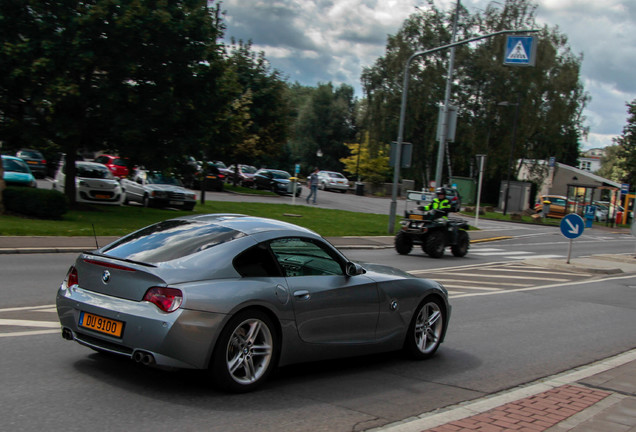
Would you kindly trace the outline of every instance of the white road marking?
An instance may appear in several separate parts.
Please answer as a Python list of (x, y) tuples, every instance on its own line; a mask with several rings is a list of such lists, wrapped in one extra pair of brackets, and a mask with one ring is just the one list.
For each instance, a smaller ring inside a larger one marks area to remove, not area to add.
[(565, 256), (561, 255), (528, 255), (526, 256), (512, 256), (509, 258), (514, 259), (519, 259), (534, 258), (532, 259), (539, 258), (549, 259), (558, 258), (565, 258)]
[(60, 327), (60, 322), (41, 321), (27, 320), (5, 319), (0, 319), (0, 326), (4, 325), (5, 326), (12, 326), (31, 327), (54, 328)]
[(54, 334), (59, 334), (60, 330), (56, 330), (40, 330), (30, 331), (18, 332), (4, 333), (0, 333), (0, 338), (5, 337), (10, 337), (29, 336), (33, 335)]
[(55, 305), (41, 305), (43, 306), (38, 306), (18, 307), (10, 308), (0, 309), (0, 313), (4, 312), (8, 312), (26, 310), (39, 310), (44, 309), (55, 308)]
[(505, 256), (520, 255), (524, 255), (524, 259), (525, 258), (534, 254), (532, 252), (520, 251), (498, 251), (500, 252), (494, 251), (484, 252), (480, 251), (474, 252), (476, 251), (471, 251), (471, 255), (486, 256)]

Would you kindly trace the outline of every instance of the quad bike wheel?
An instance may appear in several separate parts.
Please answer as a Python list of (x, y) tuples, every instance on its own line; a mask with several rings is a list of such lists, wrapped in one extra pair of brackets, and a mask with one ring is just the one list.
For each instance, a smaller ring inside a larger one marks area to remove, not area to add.
[(467, 254), (469, 247), (469, 237), (467, 233), (463, 230), (459, 230), (458, 233), (457, 241), (455, 245), (451, 246), (451, 250), (452, 254), (456, 257), (463, 257)]
[(435, 231), (430, 233), (427, 237), (423, 246), (424, 252), (428, 254), (431, 258), (441, 258), (444, 254), (444, 250), (446, 246), (445, 237), (443, 233), (439, 231)]
[(402, 255), (406, 255), (410, 253), (413, 247), (413, 243), (411, 238), (408, 235), (401, 231), (396, 236), (394, 240), (394, 245), (397, 252)]

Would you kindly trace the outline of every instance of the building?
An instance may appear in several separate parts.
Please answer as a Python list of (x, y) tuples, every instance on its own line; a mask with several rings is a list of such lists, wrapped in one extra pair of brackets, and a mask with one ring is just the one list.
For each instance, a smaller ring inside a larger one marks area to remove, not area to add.
[(588, 171), (557, 162), (551, 164), (544, 160), (525, 160), (519, 161), (521, 168), (518, 176), (519, 180), (537, 184), (537, 196), (546, 195), (559, 195), (566, 196), (568, 200), (581, 205), (589, 204), (595, 201), (606, 201), (615, 202), (620, 194), (621, 184), (601, 177)]
[(581, 157), (579, 157), (579, 164), (578, 168), (584, 171), (594, 173), (598, 171), (601, 167), (601, 160), (605, 155), (605, 149), (601, 148), (593, 148), (583, 153)]

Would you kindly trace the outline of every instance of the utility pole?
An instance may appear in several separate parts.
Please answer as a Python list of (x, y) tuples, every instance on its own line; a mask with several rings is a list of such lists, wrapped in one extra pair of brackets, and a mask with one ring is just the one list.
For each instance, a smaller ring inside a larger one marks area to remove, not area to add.
[[(442, 187), (442, 180), (443, 162), (445, 151), (446, 143), (448, 136), (448, 118), (449, 120), (448, 109), (452, 82), (452, 78), (454, 70), (455, 46), (453, 46), (450, 51), (450, 55), (447, 78), (446, 83), (444, 103), (441, 122), (442, 126), (439, 142), (435, 179), (435, 187)], [(460, 4), (460, 0), (457, 0), (456, 9), (454, 20), (451, 42), (451, 44), (455, 44), (458, 22)]]

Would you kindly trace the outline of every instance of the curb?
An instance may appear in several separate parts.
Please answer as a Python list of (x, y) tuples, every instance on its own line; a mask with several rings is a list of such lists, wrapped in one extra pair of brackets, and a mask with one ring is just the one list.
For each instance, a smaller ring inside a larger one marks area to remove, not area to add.
[(557, 262), (554, 260), (549, 260), (538, 258), (531, 258), (524, 261), (529, 264), (544, 267), (565, 271), (596, 274), (604, 274), (608, 275), (615, 274), (624, 273), (623, 269), (616, 267), (601, 267), (583, 266), (576, 263), (572, 264)]
[[(419, 432), (424, 431), (487, 412), (512, 403), (555, 389), (570, 385), (589, 377), (615, 368), (636, 360), (636, 350), (630, 350), (620, 354), (547, 377), (522, 385), (505, 390), (470, 401), (463, 402), (443, 408), (370, 430), (372, 432)], [(534, 428), (538, 431), (544, 431), (550, 427)], [(573, 416), (585, 414), (585, 408), (578, 413)], [(604, 390), (613, 395), (618, 394), (611, 390)], [(610, 397), (611, 402), (615, 402), (615, 398)], [(456, 428), (446, 430), (460, 430)], [(502, 430), (500, 428), (491, 430)], [(584, 387), (584, 384), (577, 384)]]

